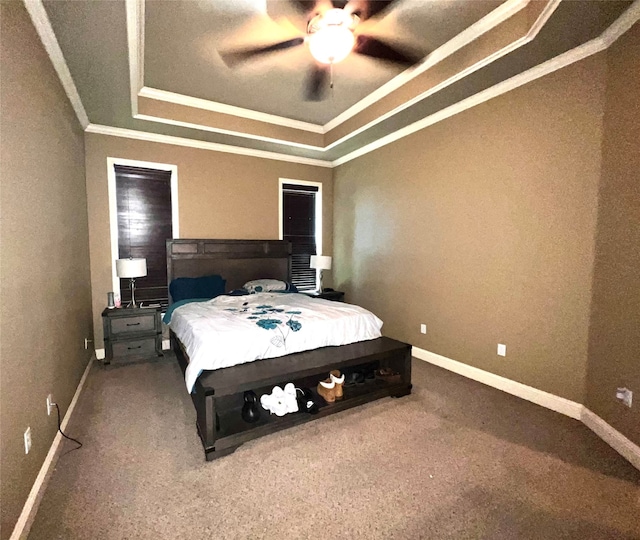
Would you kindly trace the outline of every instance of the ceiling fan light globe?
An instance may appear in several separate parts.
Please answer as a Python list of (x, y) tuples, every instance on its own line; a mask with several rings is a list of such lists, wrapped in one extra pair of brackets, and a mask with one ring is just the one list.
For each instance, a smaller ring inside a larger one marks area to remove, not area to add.
[(339, 25), (349, 27), (353, 24), (353, 16), (343, 9), (335, 8), (326, 11), (322, 15), (322, 24), (327, 25)]
[(355, 37), (352, 31), (343, 26), (326, 26), (308, 37), (309, 48), (312, 55), (318, 62), (325, 64), (332, 64), (337, 63), (345, 59), (352, 50), (355, 44)]

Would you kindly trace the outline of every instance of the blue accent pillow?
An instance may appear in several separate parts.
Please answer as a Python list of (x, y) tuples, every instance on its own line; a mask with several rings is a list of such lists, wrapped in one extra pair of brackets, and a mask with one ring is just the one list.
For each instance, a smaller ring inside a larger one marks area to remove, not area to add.
[(218, 275), (211, 275), (195, 278), (182, 277), (172, 280), (169, 286), (169, 290), (173, 302), (177, 302), (181, 300), (199, 298), (206, 298), (210, 299), (225, 293), (226, 280)]

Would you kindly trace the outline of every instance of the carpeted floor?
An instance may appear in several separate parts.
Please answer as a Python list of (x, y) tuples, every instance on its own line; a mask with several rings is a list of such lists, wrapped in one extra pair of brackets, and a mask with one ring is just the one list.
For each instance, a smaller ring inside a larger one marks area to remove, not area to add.
[(195, 428), (194, 410), (175, 360), (170, 357), (151, 363), (106, 368), (94, 364), (68, 433), (84, 442), (84, 447), (61, 456), (31, 530), (30, 539), (157, 539), (292, 538), (296, 539), (375, 538), (625, 539), (640, 538), (640, 473), (580, 423), (527, 402), (414, 359), (414, 394), (400, 399), (389, 398), (247, 443), (231, 455), (207, 464)]

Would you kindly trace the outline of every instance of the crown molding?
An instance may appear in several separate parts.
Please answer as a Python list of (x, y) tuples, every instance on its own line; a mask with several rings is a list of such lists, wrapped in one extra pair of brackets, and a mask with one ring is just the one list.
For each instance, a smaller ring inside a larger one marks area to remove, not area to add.
[(269, 114), (216, 102), (143, 86), (137, 94), (138, 96), (215, 112), (282, 126), (315, 133), (320, 134), (324, 133), (322, 126), (279, 116)]
[(600, 37), (604, 42), (606, 48), (610, 47), (614, 42), (640, 20), (640, 0), (635, 0), (629, 8), (608, 28), (603, 33)]
[(581, 45), (515, 76), (407, 126), (400, 129), (333, 161), (332, 165), (336, 167), (373, 151), (457, 114), (544, 76), (606, 49), (635, 24), (640, 18), (640, 0), (635, 0), (633, 4), (608, 28), (599, 36)]
[(126, 0), (126, 25), (128, 49), (129, 66), (130, 84), (130, 93), (132, 116), (135, 117), (138, 113), (138, 103), (137, 99), (139, 91), (144, 87), (144, 34), (145, 4), (144, 0)]
[(280, 144), (293, 147), (312, 150), (320, 152), (324, 152), (325, 148), (286, 140), (251, 134), (248, 134), (244, 132), (228, 130), (205, 125), (198, 124), (151, 115), (139, 113), (133, 116), (136, 119), (144, 120), (194, 129), (218, 133), (267, 142)]
[(356, 150), (332, 162), (334, 167), (348, 162), (430, 126), (517, 88), (521, 86), (601, 51), (605, 48), (603, 40), (597, 38), (552, 59), (452, 105), (375, 141)]
[(492, 54), (428, 89), (393, 109), (343, 136), (327, 146), (325, 150), (330, 150), (335, 147), (368, 130), (378, 124), (394, 116), (400, 112), (414, 105), (469, 75), (519, 48), (530, 41), (527, 37), (522, 37)]
[(78, 92), (71, 75), (43, 4), (41, 0), (25, 0), (24, 3), (34, 26), (50, 59), (57, 74), (68, 98), (83, 129), (86, 129), (90, 122)]
[(508, 0), (478, 21), (429, 54), (422, 63), (403, 72), (324, 125), (324, 133), (328, 132), (343, 123), (424, 72), (508, 19), (523, 9), (529, 4), (531, 0)]
[[(301, 130), (320, 134), (324, 133), (322, 126), (315, 124), (229, 105), (217, 102), (152, 88), (144, 86), (144, 70), (145, 0), (126, 0), (128, 50), (130, 78), (132, 114), (135, 118), (138, 113), (138, 96), (211, 111)], [(206, 126), (198, 125), (200, 129), (209, 130)], [(245, 133), (245, 137), (252, 138)]]
[[(640, 19), (640, 0), (635, 0), (629, 8), (597, 38), (462, 101), (360, 148), (331, 162), (323, 160), (300, 157), (197, 140), (92, 124), (89, 120), (41, 0), (23, 0), (37, 32), (49, 56), (80, 123), (87, 132), (211, 150), (322, 167), (336, 167), (477, 105), (584, 58), (608, 48)], [(550, 0), (546, 8), (532, 27), (529, 34), (536, 35), (555, 8), (553, 4), (560, 0)], [(143, 0), (126, 0), (132, 16), (139, 17)], [(142, 87), (140, 91), (151, 92), (145, 97), (152, 97), (156, 91), (165, 96), (170, 93)], [(134, 56), (134, 65), (143, 53), (143, 48), (138, 47)], [(142, 80), (142, 71), (132, 71), (140, 85)], [(173, 93), (170, 97), (181, 95)]]
[[(266, 151), (255, 150), (196, 140), (91, 124), (86, 130), (88, 132), (177, 145), (286, 161), (324, 167), (336, 167), (348, 162), (455, 115), (581, 60), (608, 48), (640, 19), (640, 0), (635, 0), (633, 4), (607, 29), (598, 37), (528, 70), (433, 114), (331, 162), (285, 155)], [(543, 20), (548, 18), (551, 12), (551, 4), (560, 0), (552, 0), (545, 11), (534, 24), (531, 31), (536, 34), (543, 25)]]
[(547, 4), (531, 27), (526, 36), (529, 37), (529, 41), (533, 40), (544, 26), (548, 20), (555, 11), (559, 5), (562, 0), (549, 0)]
[(140, 131), (95, 124), (89, 124), (84, 132), (111, 136), (159, 143), (214, 151), (280, 161), (327, 168), (332, 168), (332, 163), (328, 161), (276, 153), (274, 152), (246, 148), (217, 143)]
[[(531, 0), (508, 0), (479, 21), (446, 43), (431, 54), (424, 63), (414, 69), (404, 72), (360, 102), (363, 106), (359, 109), (351, 108), (352, 114), (332, 126), (332, 121), (324, 127), (214, 102), (207, 100), (143, 86), (137, 95), (143, 97), (271, 123), (318, 133), (325, 133), (349, 118), (387, 95), (415, 77), (470, 43), (526, 7)], [(408, 101), (324, 147), (320, 147), (222, 129), (202, 124), (190, 123), (148, 115), (134, 114), (135, 118), (190, 128), (227, 134), (324, 152), (328, 151), (424, 99), (432, 95), (533, 40), (562, 0), (548, 0), (546, 6), (525, 36), (438, 84)], [(136, 3), (142, 0), (128, 0), (129, 3)], [(135, 55), (129, 55), (135, 60)]]
[[(401, 73), (385, 84), (323, 126), (226, 104), (157, 89), (146, 87), (141, 82), (134, 96), (134, 81), (142, 81), (144, 57), (131, 49), (143, 50), (144, 30), (144, 7), (138, 8), (139, 4), (144, 4), (144, 0), (127, 0), (127, 28), (128, 36), (137, 34), (137, 38), (129, 38), (129, 56), (132, 90), (132, 108), (137, 115), (137, 96), (158, 100), (282, 126), (320, 134), (328, 132), (378, 101), (498, 25), (526, 7), (531, 0), (508, 0), (468, 28), (431, 53), (422, 63)], [(365, 129), (399, 112), (430, 94), (412, 101), (404, 107), (400, 107), (371, 123)], [(361, 132), (363, 128), (323, 149), (328, 150)], [(193, 124), (208, 131), (208, 126)], [(552, 3), (557, 3), (561, 0), (548, 0)], [(479, 64), (477, 70), (486, 64)], [(255, 138), (245, 134), (249, 138)]]
[(544, 9), (526, 34), (505, 47), (489, 55), (483, 59), (457, 73), (384, 114), (378, 117), (357, 129), (343, 136), (326, 147), (325, 150), (329, 150), (391, 117), (462, 79), (476, 71), (490, 64), (534, 40), (540, 30), (548, 20), (559, 5), (562, 0), (549, 0)]

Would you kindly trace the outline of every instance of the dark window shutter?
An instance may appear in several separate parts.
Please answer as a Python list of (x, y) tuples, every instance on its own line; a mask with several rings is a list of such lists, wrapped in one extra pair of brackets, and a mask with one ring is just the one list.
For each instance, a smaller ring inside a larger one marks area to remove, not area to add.
[[(171, 172), (158, 170), (116, 165), (116, 193), (118, 216), (118, 236), (119, 258), (145, 258), (147, 262), (147, 276), (136, 280), (136, 302), (168, 304), (166, 255), (166, 240), (172, 238), (171, 177)], [(120, 279), (122, 303), (130, 301), (129, 279)]]
[(283, 239), (292, 242), (292, 283), (301, 291), (316, 290), (316, 270), (309, 267), (311, 255), (317, 254), (315, 233), (316, 223), (316, 205), (317, 187), (287, 184), (283, 186)]

